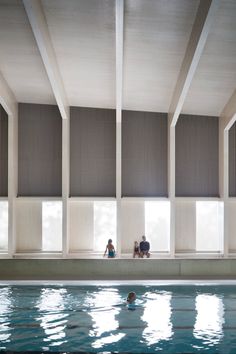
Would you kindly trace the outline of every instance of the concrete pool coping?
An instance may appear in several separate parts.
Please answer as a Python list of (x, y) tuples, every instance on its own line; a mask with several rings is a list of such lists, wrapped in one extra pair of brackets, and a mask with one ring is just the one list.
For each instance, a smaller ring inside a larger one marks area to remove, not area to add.
[(189, 279), (187, 280), (141, 280), (137, 281), (133, 280), (127, 281), (112, 281), (114, 280), (106, 281), (73, 281), (63, 280), (59, 281), (53, 280), (28, 280), (30, 281), (20, 280), (16, 281), (14, 280), (4, 281), (0, 281), (0, 286), (44, 286), (42, 285), (49, 286), (131, 286), (129, 285), (136, 286), (177, 286), (181, 285), (186, 286), (204, 286), (211, 285), (209, 286), (220, 285), (231, 285), (236, 286), (236, 280), (226, 280), (218, 279), (220, 280), (204, 279)]
[(142, 260), (138, 259), (41, 259), (0, 259), (0, 281), (16, 280), (35, 281), (33, 280), (46, 281), (87, 281), (127, 281), (130, 283), (131, 280), (143, 282), (143, 279), (150, 281), (161, 280), (185, 280), (189, 279), (196, 280), (216, 280), (221, 279), (236, 280), (236, 259), (222, 259), (146, 259)]

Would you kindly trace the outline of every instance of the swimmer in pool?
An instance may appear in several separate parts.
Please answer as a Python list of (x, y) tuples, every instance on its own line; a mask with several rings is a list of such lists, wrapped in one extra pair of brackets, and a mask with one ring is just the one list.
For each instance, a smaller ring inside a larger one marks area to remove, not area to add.
[(128, 296), (127, 297), (127, 304), (131, 304), (135, 302), (136, 298), (136, 293), (134, 292), (129, 292)]
[(108, 252), (108, 258), (114, 258), (115, 256), (115, 249), (113, 244), (112, 243), (112, 239), (109, 239), (104, 253), (104, 257), (105, 257), (107, 250)]
[(127, 306), (128, 310), (135, 310), (136, 308), (135, 299), (136, 301), (136, 293), (134, 292), (129, 292), (129, 294), (128, 294), (126, 302), (127, 302)]

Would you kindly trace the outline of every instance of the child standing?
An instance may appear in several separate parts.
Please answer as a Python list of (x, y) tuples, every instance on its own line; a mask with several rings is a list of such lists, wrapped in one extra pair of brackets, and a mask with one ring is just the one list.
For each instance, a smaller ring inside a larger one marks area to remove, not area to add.
[(107, 250), (108, 252), (108, 258), (114, 258), (115, 256), (115, 249), (113, 244), (112, 243), (112, 239), (110, 239), (109, 238), (108, 243), (105, 250), (104, 255), (105, 257)]

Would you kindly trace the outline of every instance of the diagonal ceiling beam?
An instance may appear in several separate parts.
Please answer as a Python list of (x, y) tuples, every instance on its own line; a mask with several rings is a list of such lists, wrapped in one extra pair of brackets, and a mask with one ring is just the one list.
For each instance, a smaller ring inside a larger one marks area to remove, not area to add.
[(0, 103), (6, 112), (9, 116), (15, 116), (15, 114), (17, 110), (17, 102), (15, 97), (8, 85), (0, 71)]
[(220, 119), (223, 120), (223, 124), (222, 126), (224, 130), (229, 130), (232, 126), (236, 120), (236, 90), (235, 90), (232, 95), (231, 97), (225, 106), (220, 116)]
[(69, 118), (69, 105), (60, 73), (54, 50), (49, 33), (47, 24), (43, 10), (42, 5), (40, 0), (23, 0), (24, 6), (36, 40), (43, 62), (51, 85), (55, 98), (61, 114), (62, 118), (66, 119)]
[(200, 0), (200, 2), (190, 37), (180, 71), (172, 98), (169, 110), (169, 121), (171, 126), (175, 126), (183, 106), (186, 97), (191, 83), (201, 56), (209, 33), (210, 27), (213, 21), (214, 17), (219, 5), (219, 0)]

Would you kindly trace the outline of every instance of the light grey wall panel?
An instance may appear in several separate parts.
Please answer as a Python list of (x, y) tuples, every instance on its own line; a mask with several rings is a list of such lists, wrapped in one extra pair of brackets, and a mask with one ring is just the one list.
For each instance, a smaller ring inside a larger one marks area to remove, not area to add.
[(72, 107), (70, 121), (70, 173), (70, 194), (73, 196), (115, 196), (116, 191), (116, 110), (108, 109), (86, 108)]
[(57, 106), (51, 105), (27, 104), (19, 104), (19, 166), (18, 195), (21, 196), (61, 196), (62, 170), (62, 120)]
[(8, 194), (8, 118), (7, 114), (1, 105), (0, 106), (0, 196), (7, 196)]
[(130, 111), (123, 111), (122, 118), (122, 196), (129, 196), (137, 197), (141, 196), (167, 196), (167, 114), (161, 113), (142, 112)]
[(181, 115), (180, 116), (176, 126), (176, 196), (182, 196), (217, 197), (219, 194), (219, 182), (218, 159), (218, 118), (205, 116)]
[(236, 197), (236, 123), (234, 123), (229, 132), (229, 196), (234, 197)]

